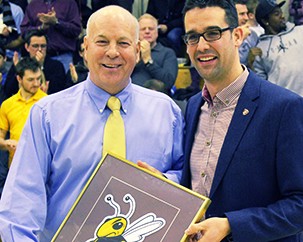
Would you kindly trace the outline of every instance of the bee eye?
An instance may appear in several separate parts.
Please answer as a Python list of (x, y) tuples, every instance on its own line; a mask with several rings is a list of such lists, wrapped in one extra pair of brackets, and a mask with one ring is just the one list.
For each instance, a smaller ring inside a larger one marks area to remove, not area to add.
[(119, 222), (117, 224), (116, 222), (113, 226), (114, 231), (115, 230), (119, 230), (123, 225), (123, 223)]

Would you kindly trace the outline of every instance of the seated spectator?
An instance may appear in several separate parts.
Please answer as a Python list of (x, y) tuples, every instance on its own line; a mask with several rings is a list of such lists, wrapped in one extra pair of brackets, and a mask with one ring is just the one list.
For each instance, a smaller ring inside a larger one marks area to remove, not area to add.
[(24, 17), (24, 15), (23, 11), (20, 6), (17, 5), (9, 2), (8, 0), (1, 0), (0, 3), (0, 45), (5, 47), (7, 51), (7, 57), (12, 59), (13, 53), (15, 50), (19, 51), (19, 47), (21, 46), (23, 42), (22, 42), (20, 26), (22, 21)]
[(88, 69), (86, 60), (84, 58), (84, 36), (83, 36), (78, 40), (77, 47), (79, 56), (81, 57), (76, 65), (75, 65), (72, 63), (70, 63), (70, 70), (67, 72), (66, 77), (66, 87), (70, 87), (85, 80), (86, 80), (88, 73), (89, 70)]
[(182, 10), (185, 4), (185, 0), (149, 0), (146, 12), (154, 16), (158, 21), (158, 27), (159, 37), (158, 41), (165, 46), (172, 48), (175, 52), (178, 57), (184, 57), (185, 53), (184, 48), (185, 50), (184, 44), (181, 37), (184, 33), (183, 21)]
[(158, 33), (157, 28), (158, 23), (156, 19), (152, 15), (148, 14), (143, 14), (139, 19), (140, 31), (139, 35), (141, 48), (140, 59), (135, 68), (131, 76), (133, 83), (138, 85), (143, 86), (147, 80), (156, 79), (163, 82), (168, 93), (170, 93), (170, 90), (174, 84), (177, 76), (178, 68), (177, 58), (173, 50), (167, 47), (165, 47), (160, 43), (157, 42)]
[[(44, 75), (45, 79), (48, 84), (48, 89), (47, 93), (50, 94), (60, 91), (64, 89), (66, 84), (66, 74), (62, 63), (56, 60), (49, 58), (46, 51), (49, 43), (48, 38), (42, 30), (31, 30), (25, 37), (25, 42), (24, 46), (27, 53), (30, 57), (36, 59), (40, 65)], [(18, 82), (16, 78), (16, 71), (15, 66), (18, 62), (18, 57), (17, 52), (14, 58), (14, 64), (9, 71), (6, 83), (4, 87), (5, 94), (9, 97), (18, 92), (19, 88), (18, 86)]]
[[(27, 57), (20, 60), (17, 65), (16, 68), (17, 77), (20, 88), (18, 93), (4, 101), (1, 106), (0, 113), (0, 149), (9, 151), (9, 160), (8, 167), (10, 166), (15, 151), (24, 126), (28, 115), (31, 108), (35, 103), (43, 97), (47, 95), (40, 89), (42, 77), (42, 74), (40, 66), (38, 62), (32, 58)], [(4, 139), (9, 131), (10, 136), (9, 139)]]
[(303, 94), (303, 83), (301, 71), (303, 68), (303, 62), (300, 60), (303, 55), (303, 44), (301, 40), (303, 39), (303, 25), (296, 26), (292, 23), (285, 21), (281, 7), (285, 4), (285, 0), (278, 4), (277, 4), (269, 0), (262, 0), (257, 7), (256, 12), (256, 18), (258, 22), (265, 30), (265, 34), (260, 37), (259, 42), (257, 46), (262, 50), (260, 55), (256, 56), (253, 65), (254, 71), (261, 77), (269, 81), (293, 91), (302, 96)]
[(72, 61), (73, 52), (76, 50), (76, 41), (82, 30), (81, 18), (80, 16), (79, 9), (75, 0), (51, 0), (47, 1), (43, 0), (32, 0), (27, 6), (24, 18), (21, 25), (22, 36), (26, 35), (27, 32), (33, 29), (40, 29), (46, 32), (49, 39), (47, 52), (48, 56), (61, 62), (62, 62), (66, 72), (69, 70), (69, 65)]
[[(258, 34), (253, 30), (249, 27), (251, 27), (251, 23), (249, 23), (249, 18), (247, 5), (245, 0), (235, 0), (234, 2), (237, 10), (238, 16), (238, 24), (242, 29), (244, 33), (244, 39), (239, 49), (240, 60), (241, 64), (248, 65), (248, 60), (249, 54), (251, 49), (255, 48), (258, 42), (259, 38)], [(259, 50), (255, 49), (254, 50), (252, 50), (257, 52)]]

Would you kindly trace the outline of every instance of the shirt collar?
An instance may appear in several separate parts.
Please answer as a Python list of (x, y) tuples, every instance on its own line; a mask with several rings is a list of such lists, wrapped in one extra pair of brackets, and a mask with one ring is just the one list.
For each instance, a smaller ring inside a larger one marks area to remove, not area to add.
[(17, 95), (17, 100), (25, 102), (29, 102), (33, 100), (36, 101), (42, 99), (40, 98), (47, 95), (41, 90), (39, 88), (38, 91), (31, 97), (27, 100), (24, 99), (21, 95), (21, 89), (19, 89), (19, 90), (16, 95)]
[[(94, 83), (91, 81), (89, 77), (88, 78), (85, 84), (86, 85), (86, 89), (97, 107), (101, 114), (105, 110), (107, 102), (107, 101), (111, 95), (99, 87)], [(127, 113), (130, 101), (130, 98), (132, 91), (133, 88), (130, 80), (129, 83), (122, 91), (115, 95), (116, 97), (120, 99), (122, 111), (126, 114)]]
[[(225, 106), (228, 106), (233, 100), (239, 96), (249, 74), (248, 70), (243, 64), (242, 66), (243, 70), (244, 70), (238, 78), (229, 85), (215, 95), (214, 99), (216, 98), (222, 102)], [(202, 96), (204, 100), (209, 104), (207, 105), (213, 106), (213, 100), (205, 84), (202, 91)]]

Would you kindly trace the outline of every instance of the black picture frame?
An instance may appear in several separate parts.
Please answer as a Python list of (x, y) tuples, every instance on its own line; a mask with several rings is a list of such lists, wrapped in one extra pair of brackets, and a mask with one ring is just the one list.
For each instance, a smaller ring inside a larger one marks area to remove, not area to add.
[(101, 161), (96, 168), (56, 233), (51, 241), (56, 242), (62, 241), (77, 242), (118, 241), (136, 242), (186, 241), (187, 237), (184, 232), (189, 225), (198, 221), (202, 218), (210, 203), (210, 199), (192, 191), (164, 177), (155, 174), (140, 167), (132, 162), (119, 158), (112, 154), (107, 154)]

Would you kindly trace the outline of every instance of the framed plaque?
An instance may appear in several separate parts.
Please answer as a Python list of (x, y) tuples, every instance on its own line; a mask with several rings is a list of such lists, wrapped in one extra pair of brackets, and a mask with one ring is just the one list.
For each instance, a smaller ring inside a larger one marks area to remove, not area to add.
[(101, 161), (96, 168), (82, 191), (51, 241), (88, 242), (115, 241), (124, 242), (149, 242), (186, 241), (185, 229), (191, 224), (200, 220), (203, 216), (210, 203), (209, 199), (163, 177), (146, 170), (129, 161), (116, 157), (111, 154), (107, 154)]

